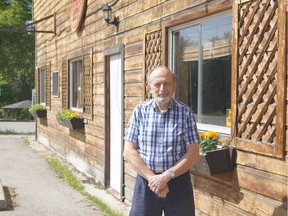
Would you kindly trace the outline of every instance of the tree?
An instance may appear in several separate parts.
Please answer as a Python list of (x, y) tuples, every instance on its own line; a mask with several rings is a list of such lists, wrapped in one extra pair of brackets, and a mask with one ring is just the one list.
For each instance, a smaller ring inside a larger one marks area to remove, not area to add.
[(32, 18), (32, 0), (1, 0), (0, 5), (0, 86), (1, 90), (0, 101), (0, 107), (6, 104), (17, 102), (22, 100), (31, 99), (31, 91), (34, 85), (34, 76), (35, 54), (35, 33), (25, 31), (27, 24)]

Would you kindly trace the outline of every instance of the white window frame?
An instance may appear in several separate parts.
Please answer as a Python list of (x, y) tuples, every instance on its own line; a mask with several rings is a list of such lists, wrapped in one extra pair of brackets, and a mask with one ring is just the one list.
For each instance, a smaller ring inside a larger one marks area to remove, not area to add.
[[(208, 17), (201, 18), (191, 22), (169, 28), (168, 33), (168, 65), (171, 70), (174, 71), (174, 65), (173, 61), (175, 56), (174, 57), (174, 52), (172, 52), (173, 43), (172, 34), (174, 31), (202, 23), (208, 22), (214, 20), (218, 18), (222, 18), (230, 16), (232, 20), (232, 12), (233, 11), (229, 10), (224, 12), (223, 12), (212, 15)], [(229, 126), (221, 126), (209, 124), (197, 123), (197, 127), (199, 131), (207, 131), (212, 130), (217, 132), (223, 135), (231, 135), (231, 127)], [(231, 31), (232, 33), (232, 29), (231, 27)], [(232, 69), (231, 72), (232, 74)]]
[[(77, 58), (76, 58), (69, 61), (69, 99), (70, 109), (77, 112), (83, 112), (83, 99), (81, 93), (82, 89), (83, 91), (84, 89), (82, 85), (82, 80), (83, 66), (83, 62), (81, 57)], [(82, 107), (74, 107), (72, 106), (73, 102), (73, 70), (73, 66), (72, 64), (79, 61), (81, 62), (81, 66), (80, 71), (81, 69), (80, 82), (80, 98)]]
[(39, 103), (42, 105), (46, 105), (46, 72), (45, 68), (40, 68), (39, 71)]

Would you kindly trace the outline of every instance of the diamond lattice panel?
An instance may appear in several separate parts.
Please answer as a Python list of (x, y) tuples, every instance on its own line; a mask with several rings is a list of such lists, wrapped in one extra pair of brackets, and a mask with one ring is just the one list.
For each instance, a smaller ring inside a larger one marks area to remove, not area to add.
[[(154, 32), (148, 33), (145, 36), (145, 74), (146, 74), (154, 68), (162, 64), (162, 35), (161, 30), (159, 30)], [(151, 94), (148, 93), (150, 92), (146, 92), (145, 94), (146, 99), (151, 98)]]
[(69, 101), (68, 96), (68, 63), (65, 59), (62, 63), (62, 108), (64, 109), (68, 109), (68, 99)]
[(84, 112), (87, 114), (92, 115), (93, 108), (93, 104), (92, 99), (93, 98), (92, 93), (93, 88), (92, 85), (92, 75), (91, 71), (92, 69), (91, 62), (91, 58), (90, 54), (86, 54), (88, 55), (84, 55)]
[(238, 94), (237, 100), (238, 108), (238, 137), (264, 143), (270, 143), (275, 144), (276, 112), (277, 63), (278, 57), (278, 47), (277, 4), (277, 0), (264, 1), (256, 0), (241, 5), (239, 24), (239, 57)]
[(161, 30), (146, 34), (145, 39), (145, 59), (146, 71), (149, 71), (155, 67), (161, 64), (161, 41), (162, 37), (161, 34)]

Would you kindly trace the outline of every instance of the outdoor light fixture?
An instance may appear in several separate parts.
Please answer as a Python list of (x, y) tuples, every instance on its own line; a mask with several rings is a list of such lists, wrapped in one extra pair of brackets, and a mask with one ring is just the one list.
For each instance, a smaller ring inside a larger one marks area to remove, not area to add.
[(114, 20), (112, 22), (108, 22), (111, 20), (112, 10), (112, 8), (107, 4), (105, 5), (104, 5), (102, 9), (103, 13), (104, 20), (105, 20), (107, 24), (112, 24), (116, 26), (118, 26), (119, 22), (119, 18), (114, 16)]

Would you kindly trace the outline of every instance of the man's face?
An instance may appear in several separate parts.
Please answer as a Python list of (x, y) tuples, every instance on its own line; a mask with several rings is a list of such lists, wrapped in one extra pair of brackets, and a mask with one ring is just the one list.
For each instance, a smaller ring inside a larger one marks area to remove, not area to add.
[(148, 84), (150, 88), (150, 91), (153, 97), (156, 101), (157, 103), (162, 104), (170, 103), (173, 97), (173, 95), (176, 89), (176, 84), (172, 74), (167, 69), (163, 68), (159, 68), (152, 72), (150, 76), (150, 83)]

